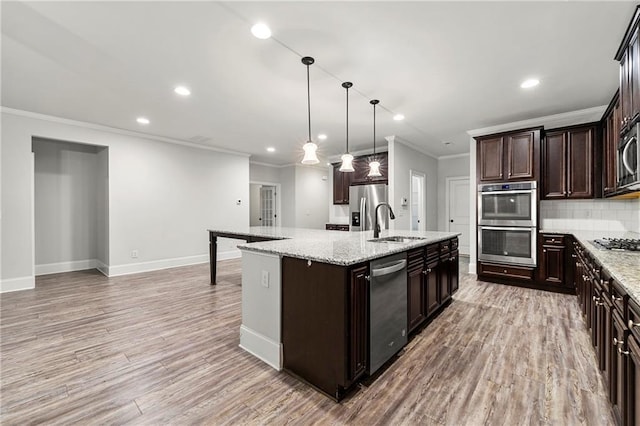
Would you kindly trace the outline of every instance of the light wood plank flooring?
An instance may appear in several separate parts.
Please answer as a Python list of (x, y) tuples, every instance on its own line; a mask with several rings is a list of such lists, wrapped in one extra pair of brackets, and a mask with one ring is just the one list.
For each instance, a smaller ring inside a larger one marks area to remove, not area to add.
[(241, 276), (239, 260), (218, 262), (218, 286), (209, 286), (207, 264), (107, 279), (94, 270), (38, 277), (35, 290), (0, 295), (1, 343), (0, 423), (4, 425), (45, 423), (50, 424), (305, 424), (540, 425), (613, 425), (604, 383), (596, 367), (596, 359), (574, 296), (477, 282), (469, 275), (461, 274), (461, 289), (448, 309), (411, 341), (402, 355), (372, 384), (360, 387), (339, 405), (282, 372), (277, 372), (238, 347), (241, 318)]

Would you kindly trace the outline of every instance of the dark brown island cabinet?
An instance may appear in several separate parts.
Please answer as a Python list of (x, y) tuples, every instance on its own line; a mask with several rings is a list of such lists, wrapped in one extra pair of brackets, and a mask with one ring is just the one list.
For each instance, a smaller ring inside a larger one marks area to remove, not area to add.
[(542, 159), (543, 181), (541, 199), (588, 199), (600, 196), (601, 180), (601, 156), (595, 154), (601, 152), (600, 143), (600, 123), (592, 123), (587, 125), (582, 125), (546, 131), (542, 146)]
[[(349, 204), (349, 187), (353, 185), (358, 185), (380, 183), (388, 183), (388, 152), (383, 152), (373, 155), (374, 154), (355, 157), (353, 161), (354, 172), (340, 172), (339, 170), (341, 163), (333, 163), (333, 205)], [(371, 177), (367, 176), (369, 172), (369, 162), (375, 159), (380, 162), (380, 168), (381, 176), (377, 177)]]
[(540, 128), (534, 128), (505, 133), (477, 137), (477, 178), (479, 182), (492, 182), (537, 180), (539, 175)]
[[(283, 362), (284, 370), (338, 401), (366, 374), (368, 362), (369, 322), (369, 262), (350, 266), (343, 266), (285, 257), (282, 261), (282, 328)], [(408, 265), (407, 279), (408, 293), (407, 305), (408, 309), (407, 323), (410, 333), (436, 316), (452, 301), (451, 296), (458, 290), (458, 238), (411, 250), (406, 253)]]

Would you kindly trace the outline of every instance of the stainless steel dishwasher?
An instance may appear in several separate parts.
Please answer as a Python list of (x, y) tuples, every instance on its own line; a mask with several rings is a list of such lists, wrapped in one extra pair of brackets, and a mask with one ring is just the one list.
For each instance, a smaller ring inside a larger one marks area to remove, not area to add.
[(370, 263), (370, 285), (369, 358), (367, 373), (370, 375), (374, 373), (407, 343), (407, 268), (406, 253), (402, 253), (375, 260)]

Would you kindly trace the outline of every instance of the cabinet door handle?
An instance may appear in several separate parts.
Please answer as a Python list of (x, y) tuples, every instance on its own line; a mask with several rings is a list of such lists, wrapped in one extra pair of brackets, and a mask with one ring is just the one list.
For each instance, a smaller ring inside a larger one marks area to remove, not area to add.
[(628, 323), (628, 328), (631, 329), (634, 327), (636, 327), (640, 326), (640, 323), (634, 323), (633, 320), (629, 320)]
[(427, 270), (423, 270), (422, 273), (423, 275), (427, 275)]
[(618, 297), (614, 295), (613, 298), (614, 301), (622, 301), (623, 299), (622, 297)]
[(594, 295), (592, 298), (593, 301), (595, 302), (599, 302), (600, 300), (600, 298)]
[(618, 349), (618, 353), (622, 355), (629, 355), (630, 352), (628, 351), (623, 351), (622, 348), (619, 347)]
[(571, 256), (572, 258), (576, 258), (578, 257), (574, 254), (572, 254)]
[(613, 344), (614, 346), (623, 345), (625, 343), (624, 340), (618, 340), (615, 336), (613, 339)]
[(431, 268), (427, 268), (426, 271), (426, 273), (430, 273), (432, 271)]

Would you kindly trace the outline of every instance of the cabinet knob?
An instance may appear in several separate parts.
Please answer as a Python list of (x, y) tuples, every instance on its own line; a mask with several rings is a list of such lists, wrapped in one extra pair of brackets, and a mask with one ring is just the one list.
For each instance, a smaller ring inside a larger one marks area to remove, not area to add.
[(545, 253), (548, 251), (545, 249), (543, 249), (543, 252)]
[(593, 301), (595, 302), (599, 302), (600, 300), (600, 298), (594, 295), (592, 298)]
[(576, 258), (578, 257), (574, 254), (572, 254), (571, 256), (572, 258)]
[(427, 268), (426, 271), (426, 273), (430, 273), (432, 271), (431, 268)]
[(629, 351), (623, 351), (622, 348), (618, 348), (618, 353), (622, 355), (629, 355)]
[(616, 346), (623, 345), (625, 343), (624, 340), (618, 340), (615, 336), (613, 339), (613, 345)]
[(623, 299), (622, 297), (618, 297), (614, 295), (613, 298), (614, 301), (622, 301)]
[(505, 270), (504, 268), (503, 273), (505, 273), (506, 275), (507, 271), (506, 268)]
[(640, 323), (634, 323), (633, 320), (629, 320), (628, 323), (628, 328), (631, 329), (634, 327), (636, 327), (640, 326)]
[(427, 275), (427, 270), (423, 270), (422, 273), (423, 275)]

